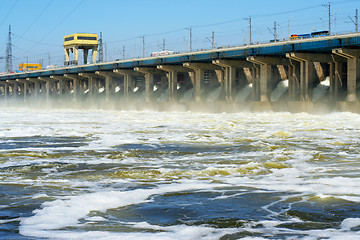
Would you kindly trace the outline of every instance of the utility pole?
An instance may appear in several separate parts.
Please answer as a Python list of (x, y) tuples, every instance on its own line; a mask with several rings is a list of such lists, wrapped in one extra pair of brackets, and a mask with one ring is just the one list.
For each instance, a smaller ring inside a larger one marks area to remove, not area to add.
[(329, 2), (328, 6), (328, 10), (329, 20), (329, 36), (331, 33), (331, 6)]
[(275, 38), (274, 40), (276, 43), (277, 39), (277, 25), (275, 20), (274, 22), (274, 36)]
[[(190, 28), (185, 28), (185, 30), (189, 30), (189, 49), (191, 53), (192, 49), (192, 27), (188, 27)], [(184, 42), (186, 42), (186, 38), (184, 36)], [(186, 49), (186, 44), (185, 47)]]
[(275, 20), (274, 25), (273, 31), (268, 27), (267, 27), (269, 31), (273, 34), (274, 38), (274, 42), (278, 41), (277, 40), (277, 25)]
[(350, 19), (355, 25), (355, 32), (358, 32), (358, 9), (356, 9), (355, 17), (355, 21), (349, 16), (348, 16)]
[(215, 49), (215, 33), (213, 30), (212, 35), (212, 41), (213, 49)]
[(104, 58), (103, 45), (102, 32), (100, 32), (99, 47), (99, 57), (98, 61), (101, 62), (103, 62)]
[(11, 34), (12, 36), (11, 29), (11, 25), (9, 25), (9, 29), (8, 40), (6, 51), (6, 72), (9, 73), (12, 71), (12, 51)]
[(122, 52), (123, 56), (123, 60), (125, 60), (125, 46), (123, 44), (123, 48)]
[(143, 42), (143, 57), (145, 57), (145, 37), (143, 34), (142, 38)]
[(356, 13), (355, 18), (356, 22), (355, 26), (356, 24), (356, 32), (358, 32), (358, 9), (356, 9)]
[(107, 53), (107, 45), (108, 44), (104, 43), (104, 47), (105, 57), (105, 62), (107, 62), (108, 61), (107, 56), (108, 58)]
[(249, 34), (250, 44), (252, 44), (252, 25), (251, 16), (249, 19)]
[(356, 25), (355, 23), (356, 27), (356, 32), (358, 32), (358, 9), (356, 9), (356, 13), (355, 17)]
[(321, 5), (328, 8), (328, 12), (329, 24), (329, 35), (331, 35), (331, 4), (329, 1), (329, 3), (325, 5)]
[(356, 22), (356, 32), (358, 32), (358, 9), (356, 9), (356, 16), (355, 14)]
[(190, 52), (192, 52), (192, 27), (190, 27), (189, 30), (189, 35), (190, 33), (189, 40), (190, 38), (189, 42), (190, 41), (189, 49), (190, 47)]
[(288, 37), (290, 37), (290, 19), (294, 17), (292, 15), (288, 20)]
[(252, 21), (251, 17), (247, 18), (244, 18), (244, 20), (249, 20), (249, 43), (251, 46), (252, 42)]
[(212, 35), (211, 41), (208, 37), (206, 38), (211, 44), (213, 49), (215, 49), (215, 33), (213, 30)]
[(166, 50), (165, 39), (163, 39), (162, 50), (165, 51)]

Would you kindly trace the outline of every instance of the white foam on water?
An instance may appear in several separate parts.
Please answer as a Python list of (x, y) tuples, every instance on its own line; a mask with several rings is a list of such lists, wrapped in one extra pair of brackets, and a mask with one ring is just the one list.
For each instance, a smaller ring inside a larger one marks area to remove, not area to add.
[(359, 227), (360, 225), (360, 218), (348, 218), (343, 220), (340, 226), (342, 230), (349, 230), (354, 227)]
[(129, 240), (144, 240), (142, 239), (154, 240), (217, 240), (224, 235), (233, 233), (237, 231), (236, 229), (228, 229), (224, 228), (220, 229), (203, 226), (194, 226), (180, 225), (165, 227), (147, 224), (148, 223), (126, 223), (135, 229), (137, 228), (147, 230), (151, 232), (140, 231), (122, 232), (91, 231), (85, 232), (61, 231), (46, 231), (39, 232), (37, 234), (47, 238), (54, 239), (93, 239), (110, 240), (114, 239)]
[[(360, 198), (360, 186), (359, 188), (360, 177), (335, 176), (324, 174), (320, 171), (322, 168), (326, 169), (326, 165), (321, 164), (317, 167), (312, 160), (314, 153), (311, 151), (304, 151), (284, 152), (285, 156), (291, 159), (285, 161), (286, 167), (278, 169), (274, 168), (267, 169), (268, 173), (252, 177), (239, 175), (234, 177), (223, 179), (223, 181), (235, 185), (260, 189), (264, 189), (273, 191), (286, 192), (302, 193), (310, 195), (319, 195), (338, 198), (355, 202), (359, 202)], [(259, 167), (258, 172), (260, 173), (265, 169), (258, 165)], [(349, 167), (349, 171), (354, 171), (350, 165)]]
[(155, 189), (138, 189), (130, 191), (101, 191), (72, 197), (68, 197), (68, 199), (62, 200), (61, 199), (50, 202), (46, 202), (42, 204), (42, 209), (38, 209), (34, 211), (34, 215), (30, 217), (21, 219), (19, 231), (23, 236), (44, 237), (49, 237), (49, 233), (48, 230), (55, 230), (69, 226), (78, 226), (78, 219), (85, 218), (92, 211), (105, 211), (109, 209), (117, 208), (135, 204), (144, 203), (151, 201), (150, 196), (173, 192), (187, 191), (203, 189), (211, 189), (217, 187), (224, 186), (221, 184), (206, 184), (198, 182), (186, 182), (177, 184), (162, 185)]
[[(227, 234), (235, 233), (237, 230), (233, 228), (227, 228), (219, 229), (203, 226), (189, 226), (185, 225), (167, 226), (162, 226), (152, 225), (145, 222), (141, 222), (137, 223), (126, 223), (132, 225), (133, 228), (144, 229), (148, 229), (160, 231), (164, 231), (165, 232), (155, 234), (155, 236), (149, 236), (153, 239), (195, 239), (218, 239), (224, 235)], [(145, 234), (143, 238), (146, 238)], [(140, 237), (135, 239), (141, 239)]]
[(19, 218), (14, 218), (10, 219), (6, 219), (4, 220), (0, 219), (0, 224), (4, 224), (12, 222), (17, 222), (21, 219)]
[[(332, 197), (359, 203), (360, 193), (358, 170), (358, 154), (360, 119), (358, 114), (348, 113), (335, 113), (324, 116), (313, 116), (308, 114), (270, 113), (256, 113), (216, 114), (133, 112), (53, 110), (48, 112), (31, 110), (17, 111), (1, 110), (0, 136), (5, 137), (60, 136), (75, 137), (83, 137), (88, 140), (88, 145), (75, 148), (77, 152), (90, 150), (101, 151), (125, 144), (136, 144), (141, 146), (154, 147), (163, 145), (188, 146), (234, 146), (245, 147), (245, 151), (233, 152), (226, 150), (222, 152), (203, 152), (187, 154), (180, 156), (169, 154), (165, 156), (146, 159), (134, 156), (123, 159), (111, 159), (104, 156), (100, 158), (89, 156), (82, 158), (66, 158), (58, 160), (62, 163), (86, 164), (117, 163), (127, 164), (144, 169), (156, 169), (160, 174), (149, 179), (156, 182), (162, 180), (167, 173), (184, 170), (177, 179), (184, 177), (194, 181), (205, 177), (207, 182), (216, 181), (225, 183), (230, 186), (258, 191), (289, 192), (306, 200), (310, 197), (318, 196), (323, 202)], [(104, 211), (108, 209), (151, 201), (152, 196), (167, 192), (182, 191), (181, 184), (160, 185), (158, 189), (149, 189), (128, 191), (114, 190), (97, 191), (101, 185), (133, 183), (146, 179), (100, 179), (92, 182), (82, 179), (66, 179), (66, 172), (54, 172), (54, 168), (43, 170), (46, 176), (33, 179), (22, 178), (9, 172), (1, 176), (3, 181), (19, 184), (38, 186), (46, 185), (74, 189), (79, 188), (92, 193), (69, 197), (46, 203), (30, 217), (21, 219), (21, 233), (39, 237), (78, 239), (96, 238), (109, 239), (188, 239), (192, 234), (198, 239), (217, 239), (229, 230), (208, 228), (204, 226), (174, 226), (170, 227), (150, 226), (143, 228), (164, 231), (152, 233), (148, 232), (123, 233), (62, 231), (58, 229), (68, 226), (79, 226), (79, 219), (95, 222), (107, 220), (96, 216), (88, 217), (89, 211)], [(332, 239), (359, 239), (359, 233), (352, 230), (358, 223), (358, 218), (348, 218), (343, 221), (340, 229), (306, 230), (291, 230), (280, 227), (276, 221), (262, 222), (267, 227), (254, 229), (252, 225), (235, 231), (257, 231), (267, 236), (281, 232), (308, 235), (302, 239), (318, 239), (322, 237)], [(19, 156), (0, 163), (1, 167), (21, 166), (34, 165), (49, 164), (55, 159), (39, 159)], [(24, 150), (35, 152), (39, 151), (50, 152), (57, 150), (74, 150), (70, 147), (62, 148), (29, 148)], [(183, 184), (185, 190), (198, 189), (197, 185)], [(218, 199), (235, 197), (245, 193), (238, 192), (233, 195), (218, 197)], [(271, 167), (270, 162), (284, 164), (284, 168)], [(199, 236), (196, 227), (203, 227), (203, 235)], [(208, 189), (217, 185), (205, 184), (204, 189)], [(132, 153), (130, 150), (121, 149), (124, 154)], [(316, 154), (323, 155), (325, 159), (316, 158)], [(45, 195), (37, 194), (34, 198), (40, 198)], [(239, 171), (242, 169), (254, 169), (250, 171)], [(263, 209), (272, 209), (270, 204)], [(277, 214), (269, 210), (269, 214)], [(134, 228), (141, 225), (133, 224)], [(292, 222), (299, 221), (291, 218)], [(223, 171), (227, 174), (217, 173)]]
[(104, 218), (99, 216), (91, 216), (93, 217), (88, 217), (84, 219), (87, 221), (97, 222), (102, 221), (106, 221), (108, 220)]
[[(283, 236), (278, 239), (293, 239), (316, 240), (320, 239), (341, 240), (356, 240), (360, 239), (360, 231), (350, 231), (347, 227), (338, 229), (333, 228), (329, 228), (320, 230), (298, 230), (290, 229), (280, 226), (276, 223), (282, 224), (287, 223), (294, 223), (290, 221), (274, 222), (274, 224), (271, 220), (269, 225), (268, 223), (269, 221), (265, 220), (263, 221), (257, 221), (251, 222), (241, 230), (255, 233), (259, 233), (265, 236)], [(358, 224), (358, 220), (350, 220), (349, 226), (355, 227), (359, 226)], [(251, 237), (246, 237), (240, 239), (254, 239)], [(258, 239), (269, 239), (267, 238), (260, 238)], [(347, 222), (347, 218), (343, 221)]]
[(36, 194), (32, 196), (33, 199), (44, 198), (48, 198), (50, 197), (46, 194), (40, 193), (42, 194)]

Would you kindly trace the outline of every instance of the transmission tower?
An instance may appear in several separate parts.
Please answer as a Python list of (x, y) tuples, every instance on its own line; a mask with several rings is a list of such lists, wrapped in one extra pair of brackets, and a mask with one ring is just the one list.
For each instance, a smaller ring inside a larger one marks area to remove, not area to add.
[(103, 62), (104, 56), (103, 47), (102, 32), (100, 32), (99, 47), (99, 52), (98, 50), (99, 56), (99, 62)]
[(6, 72), (9, 73), (12, 71), (12, 51), (11, 34), (12, 34), (11, 31), (11, 25), (9, 25), (9, 30), (8, 41), (6, 51)]

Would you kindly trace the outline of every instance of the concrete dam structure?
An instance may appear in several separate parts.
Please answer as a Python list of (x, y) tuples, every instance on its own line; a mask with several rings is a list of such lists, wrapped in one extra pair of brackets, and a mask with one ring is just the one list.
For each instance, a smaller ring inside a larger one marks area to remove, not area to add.
[(4, 106), (43, 106), (47, 104), (52, 107), (77, 106), (88, 108), (109, 108), (131, 110), (153, 109), (162, 111), (179, 109), (189, 111), (233, 112), (246, 110), (253, 111), (285, 111), (296, 112), (343, 111), (360, 112), (360, 32), (341, 35), (327, 36), (224, 48), (168, 55), (91, 64), (28, 72), (0, 75), (0, 104)]

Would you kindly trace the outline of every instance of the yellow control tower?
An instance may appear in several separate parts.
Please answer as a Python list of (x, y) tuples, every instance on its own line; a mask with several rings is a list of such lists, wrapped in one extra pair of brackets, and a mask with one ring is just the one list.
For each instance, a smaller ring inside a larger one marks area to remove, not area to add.
[(64, 37), (64, 47), (66, 59), (65, 65), (70, 65), (70, 52), (74, 52), (74, 60), (73, 62), (76, 66), (78, 63), (78, 51), (79, 49), (83, 49), (84, 53), (84, 62), (86, 65), (87, 61), (88, 53), (89, 49), (92, 49), (93, 53), (93, 63), (96, 63), (98, 44), (98, 35), (96, 34), (84, 33), (78, 33), (74, 34), (68, 35)]

